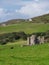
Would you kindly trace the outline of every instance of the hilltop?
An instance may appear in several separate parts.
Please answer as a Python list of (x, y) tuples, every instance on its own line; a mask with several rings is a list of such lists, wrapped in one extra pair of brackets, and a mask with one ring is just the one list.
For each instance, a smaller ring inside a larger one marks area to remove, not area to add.
[(40, 22), (45, 23), (49, 23), (49, 14), (46, 14), (44, 15), (33, 18), (31, 18), (32, 20), (32, 22), (37, 23), (42, 23)]
[(13, 24), (15, 24), (25, 21), (24, 19), (11, 19), (13, 20), (9, 20), (5, 22), (1, 23), (0, 24), (0, 25), (4, 24), (8, 25)]
[[(39, 23), (49, 23), (49, 14), (45, 14), (45, 15), (38, 16), (33, 18), (27, 19), (14, 19), (6, 21), (7, 22), (0, 23), (0, 25), (5, 24), (7, 25), (20, 23), (22, 22), (26, 22)], [(30, 19), (31, 19), (31, 20), (30, 21)]]

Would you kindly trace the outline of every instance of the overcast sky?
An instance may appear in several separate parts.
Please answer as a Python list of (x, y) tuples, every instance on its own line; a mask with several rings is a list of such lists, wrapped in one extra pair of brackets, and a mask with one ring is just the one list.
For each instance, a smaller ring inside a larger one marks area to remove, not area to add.
[(48, 13), (49, 13), (49, 0), (0, 0), (0, 22), (6, 21), (7, 20), (14, 19), (17, 18), (15, 19), (20, 18), (29, 18), (41, 15)]

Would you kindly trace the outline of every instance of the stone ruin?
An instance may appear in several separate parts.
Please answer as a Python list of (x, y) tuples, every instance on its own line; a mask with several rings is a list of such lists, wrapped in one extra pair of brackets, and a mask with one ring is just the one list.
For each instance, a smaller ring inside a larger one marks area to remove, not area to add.
[(34, 45), (35, 44), (34, 39), (35, 41), (35, 35), (30, 36), (32, 37), (27, 37), (27, 45)]
[(29, 34), (27, 37), (27, 44), (26, 45), (22, 45), (22, 47), (25, 46), (29, 46), (37, 44), (40, 44), (49, 43), (49, 31), (47, 32), (42, 32)]
[(44, 44), (44, 40), (45, 42), (44, 37), (45, 36), (40, 36), (32, 35), (29, 37), (27, 37), (27, 45), (31, 45), (40, 44)]

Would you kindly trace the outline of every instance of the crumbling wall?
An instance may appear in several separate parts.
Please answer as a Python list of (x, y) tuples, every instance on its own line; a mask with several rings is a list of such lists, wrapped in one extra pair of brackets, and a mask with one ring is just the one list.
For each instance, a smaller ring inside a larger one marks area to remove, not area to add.
[(34, 45), (35, 44), (34, 39), (35, 41), (35, 35), (30, 36), (32, 37), (27, 37), (27, 45)]
[(30, 37), (27, 37), (27, 45), (30, 45)]
[(45, 36), (39, 36), (33, 35), (29, 37), (27, 37), (27, 45), (32, 45), (39, 44), (43, 44), (45, 40), (44, 37)]
[(38, 36), (39, 44), (43, 44), (44, 42), (44, 36)]
[(37, 35), (32, 35), (30, 38), (30, 45), (35, 45), (35, 36)]

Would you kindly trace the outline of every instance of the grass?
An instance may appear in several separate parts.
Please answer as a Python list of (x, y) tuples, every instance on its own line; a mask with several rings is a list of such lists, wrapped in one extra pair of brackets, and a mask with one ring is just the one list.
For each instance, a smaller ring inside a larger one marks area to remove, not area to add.
[[(49, 44), (48, 43), (40, 45), (30, 46), (21, 47), (20, 45), (26, 43), (26, 41), (19, 40), (19, 41), (14, 42), (16, 43), (10, 43), (6, 45), (0, 46), (0, 65), (49, 65)], [(28, 34), (29, 33), (30, 34), (34, 32), (43, 32), (49, 30), (49, 24), (41, 24), (43, 23), (39, 24), (41, 23), (38, 24), (37, 22), (36, 24), (34, 23), (35, 24), (31, 23), (27, 22), (29, 23), (23, 22), (19, 24), (18, 23), (16, 24), (3, 27), (0, 27), (0, 34), (5, 33), (14, 32), (23, 31), (27, 33)], [(11, 47), (14, 47), (12, 50)]]
[[(0, 46), (0, 65), (49, 65), (49, 44), (48, 43), (46, 44), (38, 45), (32, 46), (28, 47), (30, 46), (23, 47), (19, 47), (21, 46), (16, 44), (15, 45), (8, 45)], [(13, 49), (9, 49), (13, 46), (15, 48)]]
[(19, 23), (21, 24), (18, 23), (16, 24), (3, 27), (0, 27), (0, 34), (5, 33), (12, 32), (16, 32), (23, 31), (27, 33), (28, 34), (30, 34), (34, 32), (43, 32), (49, 30), (49, 24), (44, 24), (40, 23), (42, 24), (38, 23), (31, 23), (27, 22), (29, 23), (23, 22)]

